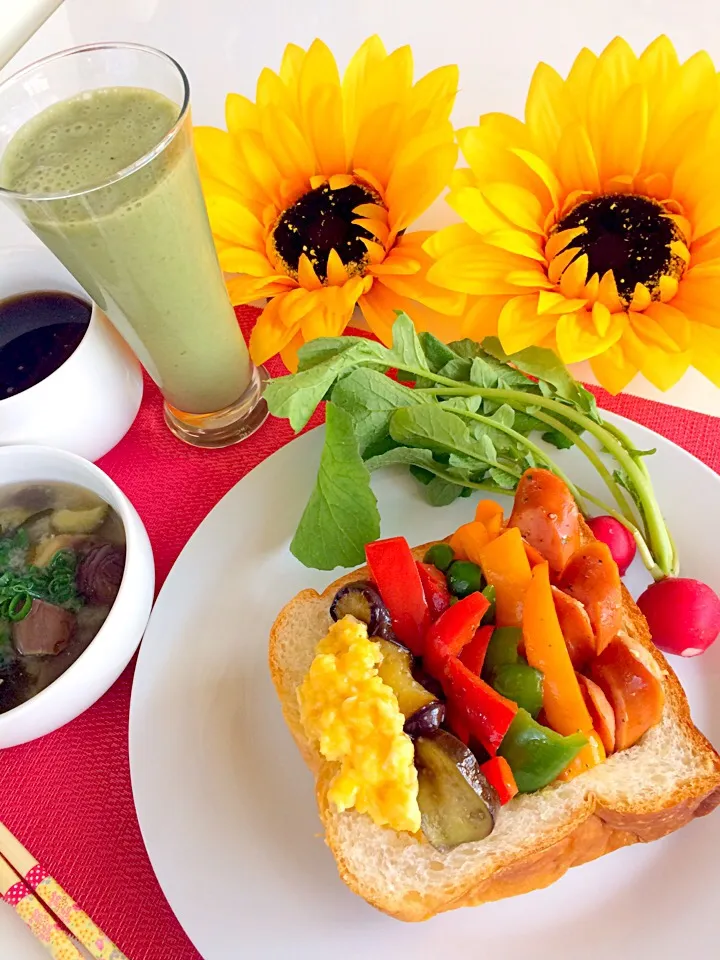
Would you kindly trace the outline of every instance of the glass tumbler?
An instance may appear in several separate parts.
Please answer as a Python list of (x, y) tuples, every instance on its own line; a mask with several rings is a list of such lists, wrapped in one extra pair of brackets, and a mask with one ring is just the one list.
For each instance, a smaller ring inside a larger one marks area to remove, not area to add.
[(222, 447), (238, 442), (257, 430), (268, 414), (262, 394), (267, 374), (252, 364), (225, 287), (214, 246), (193, 150), (188, 79), (179, 64), (163, 52), (139, 45), (102, 43), (70, 49), (36, 62), (0, 84), (0, 195), (67, 267), (128, 342), (164, 395), (166, 424), (179, 439), (201, 447)]

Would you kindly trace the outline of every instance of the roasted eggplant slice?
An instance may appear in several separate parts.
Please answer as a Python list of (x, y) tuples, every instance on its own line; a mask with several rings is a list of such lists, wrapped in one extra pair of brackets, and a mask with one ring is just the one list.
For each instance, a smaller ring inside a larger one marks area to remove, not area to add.
[(434, 700), (414, 712), (406, 721), (404, 725), (404, 732), (414, 739), (423, 736), (427, 737), (436, 735), (445, 719), (446, 711), (445, 703)]
[(420, 737), (415, 740), (415, 758), (419, 784), (418, 799), (421, 815), (421, 826), (427, 840), (441, 852), (449, 851), (461, 844), (483, 840), (492, 832), (500, 806), (498, 795), (483, 774), (475, 757), (469, 749), (450, 733), (442, 730), (432, 737)]
[(378, 673), (381, 678), (393, 691), (397, 699), (400, 710), (407, 720), (423, 708), (437, 702), (436, 697), (415, 680), (412, 674), (412, 655), (408, 649), (394, 642), (381, 638), (376, 638), (381, 648), (383, 659), (378, 668)]
[(338, 621), (348, 614), (367, 625), (369, 636), (389, 636), (392, 629), (390, 615), (373, 583), (366, 581), (355, 581), (340, 588), (335, 597), (330, 608), (330, 614), (333, 620)]

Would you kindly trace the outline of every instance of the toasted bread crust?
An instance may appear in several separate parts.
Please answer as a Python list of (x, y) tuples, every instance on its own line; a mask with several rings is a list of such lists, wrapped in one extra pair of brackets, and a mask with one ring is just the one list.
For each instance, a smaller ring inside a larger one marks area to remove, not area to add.
[[(647, 650), (662, 673), (666, 699), (687, 739), (708, 759), (708, 774), (680, 784), (659, 803), (619, 802), (612, 808), (605, 807), (590, 793), (582, 807), (572, 819), (544, 837), (542, 841), (472, 883), (451, 881), (439, 892), (412, 891), (412, 896), (395, 897), (392, 893), (357, 876), (350, 867), (337, 836), (338, 814), (330, 808), (327, 794), (336, 766), (325, 761), (305, 736), (295, 704), (296, 691), (286, 688), (277, 640), (296, 614), (299, 605), (322, 598), (328, 605), (341, 585), (369, 576), (367, 567), (362, 567), (332, 582), (321, 595), (312, 589), (300, 592), (280, 613), (271, 631), (269, 651), (270, 670), (286, 720), (305, 762), (316, 775), (316, 796), (327, 844), (333, 852), (341, 878), (356, 893), (378, 909), (403, 921), (422, 921), (447, 910), (484, 903), (546, 887), (562, 876), (571, 867), (580, 865), (619, 848), (638, 842), (649, 842), (675, 831), (696, 817), (708, 814), (720, 804), (720, 756), (692, 723), (688, 701), (678, 679), (661, 652), (653, 645), (646, 620), (623, 584), (623, 624), (625, 632)], [(415, 557), (420, 560), (430, 543), (413, 549)], [(593, 536), (583, 522), (583, 540)]]

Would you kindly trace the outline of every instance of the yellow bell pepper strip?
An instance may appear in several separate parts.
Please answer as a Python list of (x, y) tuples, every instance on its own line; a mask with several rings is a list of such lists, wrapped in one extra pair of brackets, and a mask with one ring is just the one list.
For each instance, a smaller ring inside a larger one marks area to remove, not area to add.
[(449, 543), (455, 554), (457, 559), (468, 560), (480, 565), (479, 555), (481, 550), (488, 542), (490, 538), (484, 524), (477, 521), (472, 521), (461, 526), (451, 537)]
[(502, 506), (492, 500), (480, 500), (477, 505), (475, 515), (475, 520), (479, 522), (483, 523), (489, 535), (490, 539), (496, 538), (502, 531), (504, 519), (504, 515)]
[(487, 581), (496, 589), (496, 626), (522, 626), (522, 613), (525, 594), (531, 582), (531, 570), (520, 533), (517, 528), (513, 528), (486, 544), (480, 552), (479, 562)]
[(580, 774), (585, 772), (605, 761), (606, 753), (601, 738), (594, 730), (588, 734), (588, 743), (557, 778), (558, 781), (565, 782), (570, 781)]
[(525, 596), (523, 615), (523, 634), (525, 645), (525, 655), (529, 664), (542, 672), (544, 676), (543, 691), (543, 707), (549, 726), (561, 734), (567, 736), (580, 731), (588, 735), (593, 729), (593, 724), (582, 694), (558, 620), (550, 584), (548, 563), (533, 567), (530, 585)]

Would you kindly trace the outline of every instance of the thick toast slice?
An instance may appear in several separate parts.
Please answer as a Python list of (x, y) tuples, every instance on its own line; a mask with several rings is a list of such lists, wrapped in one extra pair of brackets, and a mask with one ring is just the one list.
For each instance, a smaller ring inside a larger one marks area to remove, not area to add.
[[(375, 907), (401, 920), (420, 921), (446, 910), (495, 900), (547, 886), (572, 867), (629, 844), (654, 840), (682, 827), (694, 817), (710, 813), (720, 802), (720, 756), (692, 723), (688, 703), (678, 679), (659, 650), (652, 643), (645, 619), (624, 587), (624, 633), (644, 647), (662, 675), (667, 700), (662, 719), (634, 747), (611, 756), (606, 762), (569, 782), (550, 786), (535, 794), (518, 796), (503, 808), (493, 832), (486, 840), (461, 846), (445, 854), (439, 853), (421, 837), (377, 826), (368, 816), (349, 811), (338, 813), (327, 800), (327, 790), (337, 765), (326, 762), (305, 736), (299, 714), (296, 691), (309, 668), (317, 644), (330, 627), (329, 606), (340, 585), (369, 575), (365, 566), (329, 585), (322, 595), (313, 590), (302, 591), (283, 608), (271, 630), (269, 654), (270, 669), (287, 724), (316, 779), (316, 796), (327, 843), (334, 854), (340, 875), (350, 888)], [(415, 555), (420, 560), (428, 545), (416, 548)], [(584, 536), (593, 536), (584, 526)]]

